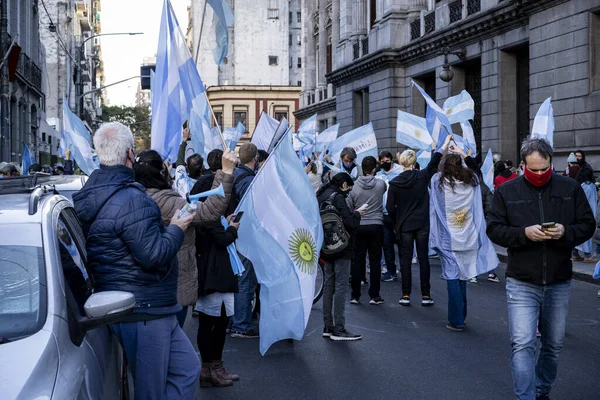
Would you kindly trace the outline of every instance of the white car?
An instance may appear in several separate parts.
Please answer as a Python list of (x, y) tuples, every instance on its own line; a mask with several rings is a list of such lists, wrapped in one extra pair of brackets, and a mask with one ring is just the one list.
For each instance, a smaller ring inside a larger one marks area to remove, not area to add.
[(0, 390), (2, 399), (123, 399), (129, 396), (126, 364), (122, 349), (107, 325), (119, 321), (132, 312), (135, 302), (134, 295), (126, 292), (108, 292), (94, 293), (93, 278), (86, 265), (85, 240), (71, 202), (57, 193), (54, 187), (37, 185), (35, 177), (0, 179), (0, 278)]

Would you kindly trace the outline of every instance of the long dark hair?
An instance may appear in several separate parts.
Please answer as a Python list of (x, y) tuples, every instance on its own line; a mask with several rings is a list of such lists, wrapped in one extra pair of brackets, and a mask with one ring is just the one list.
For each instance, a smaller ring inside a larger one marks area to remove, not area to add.
[(144, 186), (148, 189), (152, 188), (162, 190), (171, 189), (171, 179), (168, 170), (159, 153), (154, 150), (144, 150), (136, 156), (133, 167), (135, 174), (135, 180)]
[(337, 189), (341, 189), (341, 188), (345, 182), (348, 186), (353, 186), (354, 182), (350, 176), (344, 172), (340, 172), (333, 176), (329, 182), (325, 185), (324, 185), (317, 191), (316, 196), (320, 196), (324, 191), (332, 187)]
[(440, 165), (440, 171), (441, 173), (439, 185), (440, 190), (443, 190), (444, 183), (448, 183), (454, 192), (456, 180), (476, 187), (479, 183), (477, 176), (472, 170), (463, 165), (462, 157), (457, 154), (449, 154), (444, 157), (444, 159)]

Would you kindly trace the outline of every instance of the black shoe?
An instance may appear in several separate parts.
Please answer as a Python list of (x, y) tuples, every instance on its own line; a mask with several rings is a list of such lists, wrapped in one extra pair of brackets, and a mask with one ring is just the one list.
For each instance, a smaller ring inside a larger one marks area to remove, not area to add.
[(353, 341), (362, 339), (362, 335), (359, 335), (353, 334), (349, 332), (345, 329), (341, 330), (334, 330), (334, 331), (330, 337), (331, 340), (338, 341)]
[(464, 327), (457, 327), (449, 323), (446, 326), (446, 328), (452, 331), (458, 332), (462, 332), (464, 331)]
[(381, 280), (383, 282), (393, 282), (398, 280), (397, 275), (387, 272), (382, 275)]
[(374, 305), (379, 305), (384, 303), (384, 301), (379, 295), (378, 297), (372, 298), (371, 299), (369, 303), (369, 304)]
[(368, 285), (368, 281), (366, 279), (362, 279), (364, 280), (361, 280), (361, 285), (365, 285), (364, 286)]
[(358, 305), (360, 303), (360, 299), (355, 297), (352, 297), (350, 303), (353, 304)]
[(244, 338), (248, 339), (253, 338), (257, 338), (259, 337), (259, 333), (255, 330), (253, 329), (248, 330), (250, 331), (244, 332), (240, 332), (232, 331), (230, 336), (233, 338)]
[(322, 336), (327, 338), (331, 337), (334, 330), (333, 329), (333, 328), (324, 327)]
[(536, 400), (550, 400), (550, 398), (548, 394), (539, 394), (536, 396)]
[(195, 310), (192, 312), (192, 317), (197, 318), (199, 317), (199, 312)]
[(399, 304), (403, 306), (410, 306), (410, 296), (408, 295), (403, 295), (401, 299), (399, 300)]
[(432, 300), (431, 296), (422, 296), (422, 306), (432, 306), (434, 303), (433, 298)]

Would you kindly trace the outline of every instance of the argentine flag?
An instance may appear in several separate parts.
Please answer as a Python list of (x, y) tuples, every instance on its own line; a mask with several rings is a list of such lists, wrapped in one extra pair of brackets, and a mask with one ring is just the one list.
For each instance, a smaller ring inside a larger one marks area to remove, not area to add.
[(268, 151), (271, 144), (279, 126), (280, 122), (273, 118), (263, 111), (262, 111), (255, 129), (251, 139), (251, 143), (255, 144), (259, 150), (263, 150)]
[(315, 138), (317, 125), (317, 114), (314, 115), (302, 122), (302, 123), (298, 129), (297, 134), (299, 140), (306, 144), (311, 144), (315, 142)]
[(35, 155), (30, 151), (28, 146), (24, 145), (23, 155), (21, 167), (22, 175), (24, 176), (28, 176), (29, 174), (29, 169), (32, 165), (36, 163), (35, 156)]
[(483, 181), (488, 187), (493, 194), (494, 190), (494, 168), (493, 157), (491, 149), (488, 149), (487, 155), (483, 163), (481, 168), (481, 172), (483, 177)]
[(473, 150), (472, 158), (476, 157), (477, 153), (477, 147), (474, 134), (474, 131), (469, 121), (465, 121), (460, 123), (463, 135), (465, 147), (465, 150), (468, 154), (468, 150)]
[(553, 114), (553, 109), (551, 103), (551, 98), (547, 98), (542, 104), (539, 109), (535, 117), (533, 124), (531, 138), (539, 138), (546, 139), (550, 144), (553, 148), (553, 137), (555, 126)]
[(70, 149), (73, 159), (84, 173), (89, 176), (94, 170), (99, 168), (99, 162), (94, 150), (91, 147), (91, 137), (89, 132), (85, 127), (83, 123), (69, 108), (67, 100), (63, 99), (63, 128), (61, 134), (60, 148), (63, 156), (64, 156), (66, 149)]
[(480, 185), (474, 187), (467, 183), (457, 182), (453, 189), (445, 185), (440, 189), (440, 174), (439, 172), (432, 178), (430, 196), (431, 245), (441, 258), (443, 278), (466, 280), (494, 269), (498, 266), (499, 262), (494, 246), (486, 234), (486, 223), (483, 211)]
[(245, 213), (239, 229), (239, 234), (236, 245), (238, 251), (252, 261), (258, 281), (261, 285), (260, 352), (264, 355), (271, 345), (277, 341), (290, 338), (298, 340), (302, 339), (311, 311), (314, 294), (317, 263), (323, 239), (323, 233), (318, 203), (314, 196), (312, 186), (292, 147), (291, 134), (286, 134), (259, 171), (240, 203), (236, 211)]
[(447, 117), (450, 124), (453, 124), (463, 122), (474, 119), (475, 112), (474, 111), (474, 101), (469, 93), (464, 89), (459, 95), (450, 97), (444, 102), (443, 107), (444, 112)]
[(357, 158), (354, 162), (358, 165), (360, 165), (364, 157), (369, 156), (378, 157), (378, 148), (376, 136), (371, 122), (363, 126), (346, 133), (339, 137), (328, 145), (329, 155), (333, 164), (337, 164), (340, 159), (340, 155), (344, 147), (353, 147), (357, 154)]
[(210, 117), (209, 108), (204, 95), (204, 87), (193, 59), (187, 46), (185, 37), (181, 30), (169, 0), (164, 1), (157, 53), (156, 71), (153, 82), (152, 99), (151, 148), (157, 151), (164, 158), (176, 159), (181, 138), (182, 126), (185, 121), (190, 121), (190, 129), (192, 137), (196, 136), (195, 148), (201, 155), (207, 156), (201, 152), (205, 146), (201, 145), (210, 134)]
[(245, 126), (240, 122), (238, 122), (237, 127), (225, 128), (223, 132), (223, 136), (226, 144), (229, 149), (235, 149), (238, 142), (245, 131)]
[(288, 121), (285, 117), (283, 118), (282, 118), (276, 130), (270, 145), (267, 151), (269, 154), (274, 149), (281, 139), (285, 134), (290, 126)]
[(431, 160), (432, 154), (431, 150), (425, 149), (423, 149), (416, 153), (417, 161), (421, 169), (425, 169)]
[(416, 87), (425, 99), (427, 105), (426, 118), (427, 127), (432, 138), (437, 144), (437, 149), (441, 148), (448, 134), (452, 134), (452, 129), (449, 120), (445, 113), (429, 95), (425, 92), (426, 91), (413, 81), (412, 85)]
[(396, 141), (413, 149), (431, 149), (433, 141), (427, 129), (426, 119), (409, 113), (398, 110), (397, 113)]

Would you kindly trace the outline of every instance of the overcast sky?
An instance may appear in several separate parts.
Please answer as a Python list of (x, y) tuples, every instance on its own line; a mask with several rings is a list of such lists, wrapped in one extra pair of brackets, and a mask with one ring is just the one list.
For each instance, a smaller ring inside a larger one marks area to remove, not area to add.
[[(144, 32), (144, 35), (134, 36), (109, 36), (101, 38), (101, 42), (105, 76), (105, 85), (140, 74), (140, 67), (145, 57), (152, 57), (156, 54), (162, 9), (164, 0), (101, 0), (101, 19), (102, 33), (127, 32)], [(110, 105), (134, 105), (137, 86), (139, 79), (135, 79), (106, 89), (106, 99)], [(191, 0), (170, 0), (182, 30), (185, 34), (188, 23), (187, 7)]]

